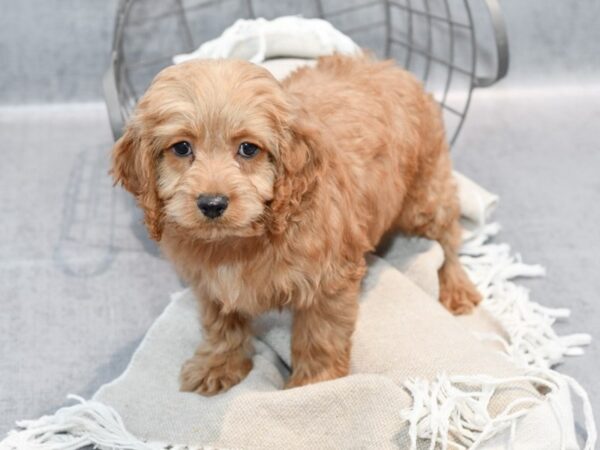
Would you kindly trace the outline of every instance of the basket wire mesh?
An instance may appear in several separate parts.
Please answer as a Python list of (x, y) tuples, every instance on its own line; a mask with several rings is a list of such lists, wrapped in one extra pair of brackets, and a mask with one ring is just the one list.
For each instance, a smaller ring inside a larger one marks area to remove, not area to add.
[(126, 121), (140, 96), (153, 78), (161, 69), (171, 64), (174, 54), (191, 52), (204, 42), (219, 36), (225, 28), (240, 18), (263, 17), (269, 19), (285, 15), (301, 15), (308, 18), (317, 17), (327, 20), (362, 47), (367, 48), (381, 58), (391, 58), (421, 79), (426, 89), (431, 92), (442, 107), (449, 141), (454, 143), (464, 122), (474, 88), (492, 85), (505, 75), (508, 67), (508, 47), (503, 19), (497, 0), (487, 0), (477, 4), (485, 6), (491, 20), (491, 34), (495, 43), (496, 70), (494, 75), (486, 78), (477, 76), (478, 43), (476, 37), (476, 23), (484, 21), (480, 15), (475, 17), (469, 0), (316, 0), (120, 0), (114, 33), (111, 63), (104, 80), (105, 95), (114, 136), (119, 137)]

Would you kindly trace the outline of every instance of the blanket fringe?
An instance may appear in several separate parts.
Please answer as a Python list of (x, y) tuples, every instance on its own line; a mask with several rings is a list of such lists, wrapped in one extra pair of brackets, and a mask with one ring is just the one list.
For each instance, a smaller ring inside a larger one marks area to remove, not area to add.
[(498, 321), (509, 337), (508, 342), (495, 334), (493, 339), (500, 342), (513, 361), (522, 367), (532, 367), (549, 368), (561, 362), (565, 356), (583, 355), (584, 351), (582, 347), (591, 343), (591, 336), (587, 334), (573, 334), (565, 336), (558, 336), (552, 327), (555, 322), (570, 315), (570, 310), (565, 308), (548, 308), (529, 300), (529, 290), (510, 281), (518, 277), (538, 277), (546, 274), (542, 266), (523, 264), (520, 255), (511, 255), (510, 248), (507, 244), (490, 244), (489, 239), (497, 234), (500, 228), (497, 222), (483, 226), (463, 244), (460, 259), (467, 272), (484, 297), (482, 304)]
[[(465, 376), (449, 376), (441, 373), (434, 381), (419, 379), (409, 379), (403, 384), (413, 398), (411, 407), (402, 411), (401, 415), (409, 424), (410, 450), (416, 450), (420, 439), (429, 441), (429, 450), (439, 448), (443, 450), (452, 449), (469, 450), (477, 448), (483, 443), (500, 433), (509, 430), (507, 448), (514, 448), (518, 419), (528, 414), (532, 407), (548, 402), (554, 410), (562, 437), (572, 424), (566, 422), (551, 400), (562, 389), (570, 389), (582, 400), (588, 437), (583, 450), (593, 450), (597, 436), (589, 398), (581, 386), (573, 379), (548, 369), (531, 369), (524, 376), (509, 378), (496, 378), (485, 375)], [(505, 407), (500, 413), (492, 417), (489, 410), (489, 404), (497, 389), (518, 382), (528, 382), (539, 388), (548, 391), (543, 398), (529, 397), (518, 398)], [(560, 449), (566, 448), (564, 441)]]
[(0, 450), (76, 450), (91, 445), (94, 449), (107, 450), (197, 450), (208, 449), (208, 447), (179, 446), (153, 442), (145, 442), (137, 438), (126, 429), (119, 414), (112, 407), (96, 401), (87, 401), (80, 397), (73, 395), (68, 395), (69, 399), (77, 401), (75, 405), (63, 407), (50, 416), (44, 416), (36, 420), (25, 420), (17, 422), (17, 429), (10, 432), (0, 444)]
[(515, 424), (517, 419), (527, 413), (528, 409), (516, 409), (524, 403), (533, 406), (543, 401), (534, 397), (519, 399), (507, 406), (505, 410), (495, 417), (491, 416), (488, 407), (498, 385), (516, 381), (531, 381), (526, 376), (518, 379), (501, 380), (483, 376), (461, 377), (451, 377), (441, 374), (432, 382), (422, 379), (411, 379), (406, 381), (404, 385), (413, 398), (413, 405), (402, 413), (403, 418), (409, 421), (409, 436), (411, 443), (411, 450), (416, 450), (418, 439), (427, 439), (430, 443), (429, 449), (434, 450), (439, 443), (443, 450), (449, 448), (468, 449), (472, 448)]
[[(508, 340), (495, 334), (479, 335), (482, 339), (491, 339), (501, 344), (505, 355), (519, 367), (523, 368), (527, 373), (542, 373), (557, 386), (559, 380), (581, 398), (587, 438), (584, 450), (593, 449), (597, 440), (597, 432), (590, 400), (584, 389), (573, 378), (551, 370), (553, 366), (563, 361), (565, 356), (583, 355), (584, 351), (582, 347), (591, 344), (591, 335), (582, 333), (560, 336), (554, 331), (553, 326), (557, 320), (569, 317), (571, 311), (566, 308), (548, 308), (530, 300), (529, 290), (510, 281), (519, 277), (538, 277), (546, 275), (543, 266), (524, 264), (519, 254), (512, 255), (508, 244), (493, 244), (488, 241), (499, 233), (500, 227), (498, 223), (491, 223), (480, 227), (474, 232), (470, 233), (463, 243), (460, 259), (469, 276), (483, 296), (482, 306), (497, 320), (507, 334)], [(481, 435), (495, 434), (506, 426), (508, 417), (500, 414), (500, 421), (496, 420), (487, 423), (491, 428), (481, 429)], [(514, 431), (518, 417), (509, 417)], [(482, 383), (484, 377), (476, 377), (470, 382)], [(447, 378), (438, 378), (437, 383), (448, 382)], [(472, 443), (470, 447), (457, 448), (476, 448), (478, 441)], [(461, 406), (453, 414), (460, 416)], [(427, 387), (421, 384), (421, 391)], [(454, 381), (462, 377), (452, 377)], [(561, 423), (561, 430), (566, 425)]]

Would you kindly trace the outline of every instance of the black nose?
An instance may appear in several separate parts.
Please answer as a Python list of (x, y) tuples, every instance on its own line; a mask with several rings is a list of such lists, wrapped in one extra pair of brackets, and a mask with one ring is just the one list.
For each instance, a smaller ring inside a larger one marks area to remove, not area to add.
[(197, 205), (198, 207), (206, 217), (213, 219), (222, 215), (225, 210), (227, 209), (229, 200), (227, 196), (221, 195), (200, 195), (197, 199)]

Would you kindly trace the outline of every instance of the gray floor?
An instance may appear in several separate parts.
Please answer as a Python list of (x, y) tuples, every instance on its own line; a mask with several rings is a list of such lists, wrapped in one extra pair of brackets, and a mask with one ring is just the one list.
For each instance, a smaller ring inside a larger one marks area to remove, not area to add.
[[(111, 139), (102, 104), (68, 106), (0, 108), (0, 141), (3, 147), (3, 175), (0, 181), (0, 202), (4, 209), (0, 239), (0, 296), (4, 312), (0, 316), (0, 433), (10, 429), (16, 419), (40, 416), (59, 407), (69, 392), (89, 397), (100, 385), (120, 374), (146, 329), (166, 305), (169, 294), (181, 286), (167, 263), (146, 251), (135, 235), (140, 232), (130, 199), (120, 191), (113, 190), (106, 174)], [(585, 331), (598, 335), (600, 312), (599, 292), (600, 216), (600, 155), (596, 124), (600, 116), (600, 92), (589, 89), (558, 90), (554, 93), (498, 89), (476, 94), (468, 122), (455, 151), (456, 167), (502, 197), (496, 217), (505, 227), (499, 239), (508, 242), (529, 262), (538, 262), (548, 267), (547, 279), (530, 281), (534, 299), (551, 306), (567, 306), (573, 309), (572, 319), (556, 328), (563, 333)], [(600, 370), (600, 351), (596, 340), (583, 357), (568, 359), (560, 369), (576, 377), (588, 391), (596, 408), (600, 405), (600, 391), (595, 379)]]
[(2, 144), (2, 177), (0, 181), (0, 202), (3, 206), (0, 240), (0, 297), (2, 301), (0, 324), (0, 430), (4, 432), (11, 427), (16, 419), (35, 417), (53, 410), (62, 404), (68, 392), (88, 397), (102, 384), (122, 371), (145, 331), (167, 302), (170, 293), (180, 288), (179, 281), (165, 262), (146, 252), (134, 234), (139, 228), (130, 226), (138, 220), (132, 216), (133, 206), (128, 196), (113, 188), (108, 175), (108, 153), (112, 144), (103, 104), (85, 106), (0, 108), (0, 140)]

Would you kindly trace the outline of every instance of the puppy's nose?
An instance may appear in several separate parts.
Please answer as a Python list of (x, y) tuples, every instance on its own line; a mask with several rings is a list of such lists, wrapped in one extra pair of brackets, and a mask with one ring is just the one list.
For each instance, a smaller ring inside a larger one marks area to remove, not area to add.
[(227, 208), (229, 200), (227, 196), (221, 195), (207, 195), (201, 194), (197, 199), (197, 206), (206, 217), (213, 219), (222, 215)]

